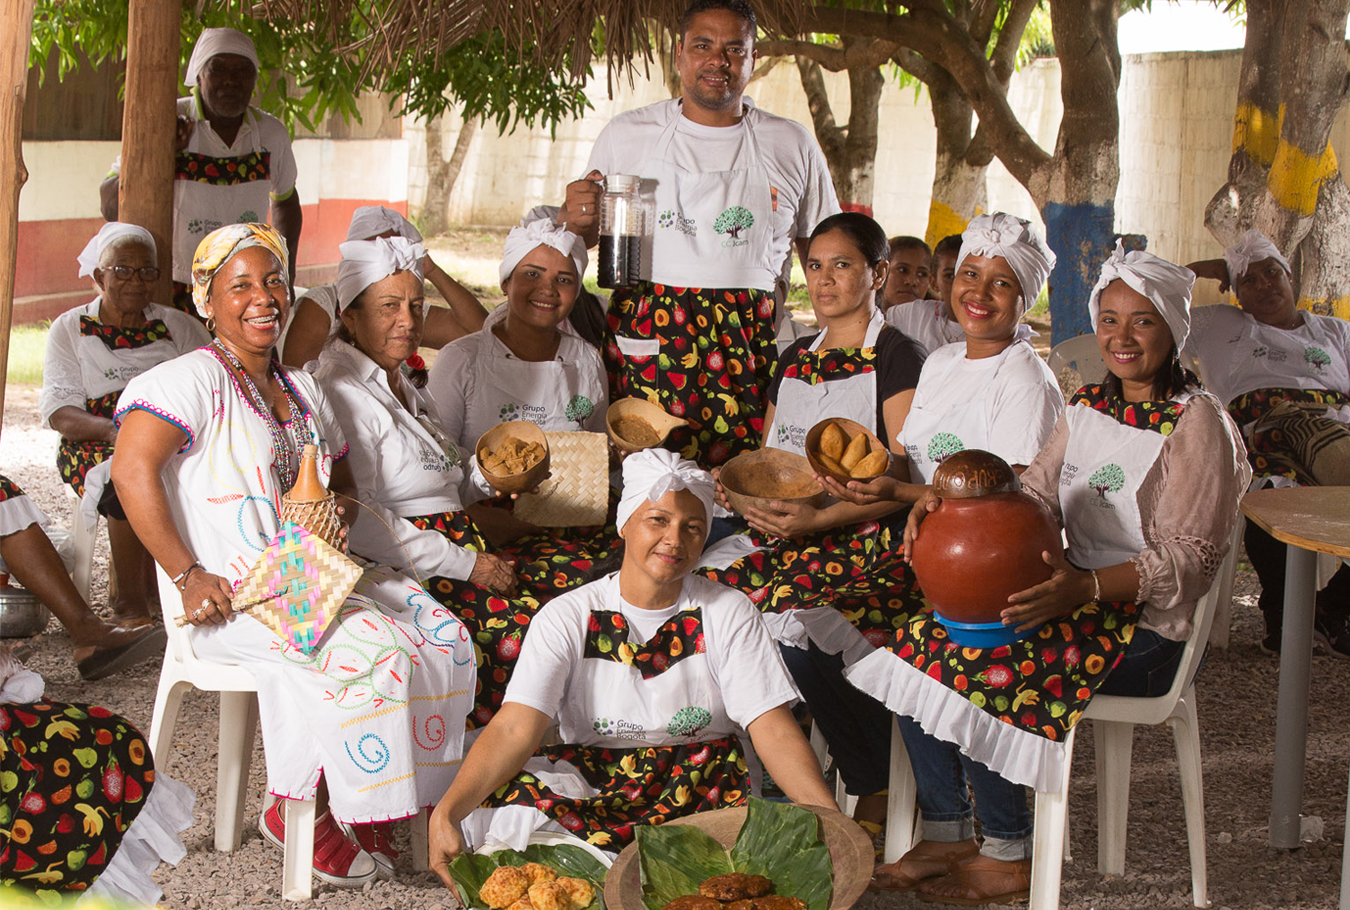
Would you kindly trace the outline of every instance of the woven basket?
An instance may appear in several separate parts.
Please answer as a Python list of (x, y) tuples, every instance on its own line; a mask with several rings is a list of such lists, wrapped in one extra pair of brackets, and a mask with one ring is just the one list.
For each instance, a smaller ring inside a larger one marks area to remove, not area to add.
[(585, 432), (551, 432), (546, 434), (549, 446), (551, 476), (541, 484), (539, 493), (522, 495), (515, 503), (514, 516), (541, 527), (586, 527), (602, 525), (606, 522), (609, 502), (608, 441), (604, 434)]
[(303, 449), (295, 484), (282, 496), (281, 519), (299, 525), (334, 547), (338, 547), (338, 536), (341, 526), (334, 494), (321, 483), (317, 468), (317, 447), (308, 443)]

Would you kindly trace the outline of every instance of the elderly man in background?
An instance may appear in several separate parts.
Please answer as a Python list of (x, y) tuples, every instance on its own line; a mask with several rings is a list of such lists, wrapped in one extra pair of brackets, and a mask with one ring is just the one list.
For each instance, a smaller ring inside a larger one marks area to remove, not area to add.
[[(194, 87), (190, 96), (178, 99), (175, 167), (172, 266), (175, 306), (192, 314), (190, 287), (192, 257), (202, 237), (222, 225), (269, 220), (285, 240), (293, 276), (302, 224), (301, 204), (295, 185), (297, 170), (288, 131), (279, 119), (250, 105), (260, 64), (252, 39), (236, 29), (212, 28), (202, 31), (189, 61), (184, 82)], [(109, 222), (118, 219), (120, 156), (101, 186), (102, 213)]]

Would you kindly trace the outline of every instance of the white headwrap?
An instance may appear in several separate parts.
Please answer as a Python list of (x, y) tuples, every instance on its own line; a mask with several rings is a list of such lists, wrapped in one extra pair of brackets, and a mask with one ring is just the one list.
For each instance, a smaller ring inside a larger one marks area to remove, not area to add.
[(152, 261), (157, 262), (158, 256), (155, 240), (149, 231), (139, 226), (115, 221), (105, 223), (95, 236), (91, 238), (77, 258), (80, 268), (78, 277), (86, 277), (91, 275), (98, 266), (104, 252), (114, 241), (124, 237), (135, 237), (148, 247)]
[(1287, 274), (1292, 275), (1292, 270), (1288, 262), (1273, 242), (1257, 229), (1252, 229), (1247, 231), (1239, 241), (1226, 249), (1223, 257), (1227, 266), (1230, 286), (1235, 286), (1239, 278), (1245, 273), (1252, 263), (1261, 261), (1267, 258), (1273, 258), (1283, 267)]
[(348, 241), (369, 240), (391, 231), (413, 243), (421, 243), (424, 238), (417, 229), (398, 212), (393, 209), (379, 205), (358, 207), (353, 213), (346, 238)]
[(208, 28), (203, 31), (194, 46), (186, 71), (185, 85), (195, 85), (198, 77), (208, 61), (215, 56), (223, 54), (233, 54), (250, 59), (256, 73), (260, 68), (259, 61), (253, 40), (246, 34), (238, 30), (230, 28)]
[(505, 283), (518, 264), (531, 252), (539, 246), (548, 246), (568, 257), (573, 261), (580, 282), (586, 270), (588, 259), (584, 240), (563, 227), (545, 219), (531, 221), (527, 226), (512, 228), (505, 241), (504, 252), (499, 274), (501, 282)]
[(1196, 276), (1190, 269), (1177, 265), (1145, 251), (1133, 251), (1125, 254), (1122, 242), (1118, 240), (1115, 250), (1102, 267), (1101, 274), (1091, 293), (1088, 306), (1092, 323), (1096, 327), (1100, 310), (1100, 298), (1104, 290), (1112, 281), (1119, 279), (1132, 289), (1150, 300), (1169, 327), (1179, 352), (1189, 333), (1191, 292)]
[(715, 485), (712, 475), (700, 468), (693, 462), (682, 458), (676, 453), (661, 448), (651, 448), (629, 455), (623, 462), (623, 493), (617, 508), (616, 525), (620, 530), (644, 503), (657, 501), (669, 491), (687, 490), (699, 499), (705, 510), (705, 519), (710, 520), (712, 515)]
[(343, 257), (339, 264), (336, 286), (340, 309), (344, 309), (369, 286), (398, 271), (412, 271), (420, 282), (423, 277), (421, 262), (426, 253), (421, 244), (412, 242), (403, 237), (342, 242), (338, 247)]
[(968, 256), (1004, 257), (1021, 284), (1021, 303), (1023, 311), (1036, 301), (1056, 262), (1055, 254), (1036, 233), (1030, 221), (1004, 213), (978, 215), (969, 224), (962, 235), (962, 242), (956, 265), (957, 270)]

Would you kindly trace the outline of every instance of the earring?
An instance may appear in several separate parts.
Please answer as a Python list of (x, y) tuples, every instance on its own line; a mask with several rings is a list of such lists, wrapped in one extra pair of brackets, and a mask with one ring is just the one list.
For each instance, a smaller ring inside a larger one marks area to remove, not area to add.
[(216, 328), (216, 321), (214, 316), (209, 316), (205, 321), (205, 326), (208, 332), (214, 335)]

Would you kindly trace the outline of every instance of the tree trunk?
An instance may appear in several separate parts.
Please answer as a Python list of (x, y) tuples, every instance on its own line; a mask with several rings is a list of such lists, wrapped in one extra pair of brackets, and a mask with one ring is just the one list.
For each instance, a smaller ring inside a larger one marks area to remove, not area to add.
[(1347, 97), (1347, 53), (1344, 37), (1350, 0), (1248, 0), (1248, 23), (1228, 180), (1206, 208), (1206, 225), (1219, 241), (1228, 246), (1250, 227), (1264, 231), (1285, 254), (1294, 268), (1300, 307), (1344, 317), (1350, 316), (1350, 197), (1329, 142), (1331, 128)]
[(0, 170), (0, 299), (0, 421), (2, 421), (17, 257), (17, 229), (20, 192), (28, 176), (22, 153), (21, 127), (27, 82), (28, 61), (34, 0), (3, 0), (0, 4), (0, 34), (7, 39), (6, 53), (1, 59), (10, 61), (3, 65), (3, 94), (0, 98), (0, 154), (4, 163)]
[(979, 143), (985, 150), (982, 157), (972, 153), (972, 106), (951, 77), (939, 68), (934, 67), (928, 86), (936, 133), (935, 171), (925, 240), (931, 247), (948, 235), (961, 233), (973, 217), (987, 209), (986, 176), (990, 155), (984, 142)]
[[(872, 213), (875, 159), (878, 140), (879, 105), (884, 78), (877, 66), (847, 68), (850, 91), (850, 111), (848, 125), (840, 128), (836, 123), (825, 86), (821, 64), (800, 55), (796, 60), (818, 141), (825, 156), (841, 206), (845, 210)], [(845, 39), (845, 48), (855, 39)]]
[(131, 0), (129, 11), (126, 84), (118, 213), (120, 220), (147, 228), (154, 238), (158, 249), (161, 274), (153, 299), (167, 305), (172, 299), (173, 212), (176, 121), (176, 91), (179, 77), (180, 3), (175, 0)]
[(428, 123), (426, 130), (426, 144), (428, 183), (420, 218), (423, 233), (432, 236), (445, 233), (448, 229), (448, 202), (470, 147), (481, 122), (477, 119), (465, 121), (459, 130), (451, 157), (447, 160), (443, 157), (444, 117), (438, 116)]

